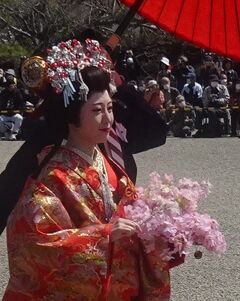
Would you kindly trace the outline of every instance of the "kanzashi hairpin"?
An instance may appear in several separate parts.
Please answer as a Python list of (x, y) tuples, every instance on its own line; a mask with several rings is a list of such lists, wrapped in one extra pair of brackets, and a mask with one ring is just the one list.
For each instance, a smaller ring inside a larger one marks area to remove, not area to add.
[(110, 72), (111, 63), (106, 57), (104, 53), (102, 52), (98, 41), (87, 39), (83, 45), (77, 40), (75, 39), (64, 42), (62, 42), (48, 50), (48, 54), (47, 61), (49, 65), (48, 72), (48, 79), (51, 84), (55, 90), (56, 93), (60, 93), (63, 92), (65, 106), (69, 105), (69, 101), (73, 99), (73, 94), (76, 92), (72, 84), (72, 82), (79, 80), (80, 84), (79, 91), (79, 98), (84, 101), (86, 101), (89, 90), (87, 86), (84, 82), (81, 74), (81, 70), (88, 66), (95, 66), (104, 69), (108, 72)]
[[(73, 83), (77, 81), (80, 83), (79, 90), (79, 99), (86, 101), (89, 90), (86, 84), (85, 84), (81, 75), (81, 70), (88, 66), (95, 66), (102, 69), (110, 73), (112, 64), (110, 60), (106, 56), (106, 54), (100, 46), (99, 41), (88, 39), (82, 44), (76, 39), (61, 42), (51, 48), (47, 49), (48, 56), (47, 56), (46, 61), (42, 58), (38, 57), (34, 57), (27, 60), (22, 66), (23, 80), (27, 86), (35, 89), (37, 85), (40, 86), (40, 82), (49, 82), (54, 89), (56, 93), (63, 93), (65, 108), (69, 105), (70, 101), (74, 99), (73, 94), (76, 93)], [(38, 79), (31, 79), (36, 73), (42, 77), (38, 76)], [(29, 62), (30, 59), (31, 65)]]

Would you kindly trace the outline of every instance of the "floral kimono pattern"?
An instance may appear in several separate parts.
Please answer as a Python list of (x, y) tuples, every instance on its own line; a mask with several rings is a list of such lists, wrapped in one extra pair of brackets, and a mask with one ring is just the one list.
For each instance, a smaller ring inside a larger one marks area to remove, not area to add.
[[(112, 244), (110, 237), (110, 224), (105, 219), (103, 195), (98, 171), (72, 150), (61, 147), (41, 172), (37, 180), (29, 179), (26, 184), (16, 207), (9, 218), (7, 228), (7, 235), (10, 277), (3, 301), (123, 301), (137, 300), (142, 301), (169, 300), (170, 293), (169, 276), (169, 263), (162, 261), (157, 252), (145, 255), (141, 242), (135, 237), (120, 240)], [(122, 206), (129, 202), (133, 202), (136, 198), (135, 188), (127, 176), (119, 167), (115, 166), (119, 171), (117, 192), (119, 196), (118, 213), (123, 215)]]

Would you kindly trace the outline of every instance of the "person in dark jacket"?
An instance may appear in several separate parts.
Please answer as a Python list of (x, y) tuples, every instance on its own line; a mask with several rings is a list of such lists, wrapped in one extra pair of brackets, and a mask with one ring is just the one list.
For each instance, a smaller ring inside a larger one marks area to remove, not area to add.
[(191, 136), (191, 133), (193, 129), (193, 121), (194, 117), (191, 104), (186, 103), (184, 96), (180, 95), (176, 97), (176, 110), (174, 115), (173, 113), (173, 118), (171, 122), (171, 125), (173, 133), (175, 137), (184, 137)]
[(236, 82), (239, 78), (237, 73), (235, 69), (234, 71), (233, 64), (233, 63), (231, 59), (227, 58), (223, 61), (223, 69), (227, 77), (227, 87), (230, 93), (234, 90)]
[(199, 137), (201, 135), (211, 137), (219, 137), (226, 131), (225, 126), (227, 124), (228, 116), (228, 112), (226, 109), (228, 105), (230, 97), (228, 90), (226, 86), (219, 83), (219, 76), (212, 74), (210, 77), (210, 85), (205, 88), (203, 92), (203, 96), (202, 98), (204, 109), (202, 115), (202, 126), (198, 133), (195, 134), (195, 137)]
[(6, 80), (4, 74), (4, 70), (0, 68), (0, 94), (5, 88), (5, 84)]
[(196, 82), (196, 75), (193, 73), (189, 73), (187, 76), (187, 83), (185, 84), (181, 93), (184, 97), (187, 103), (191, 104), (194, 108), (194, 106), (202, 107), (202, 98), (203, 90), (200, 84)]
[(200, 68), (200, 72), (199, 76), (198, 81), (202, 86), (204, 88), (208, 86), (209, 86), (211, 75), (219, 75), (219, 71), (211, 55), (205, 55), (203, 59), (203, 62), (201, 67)]
[(23, 119), (22, 114), (13, 112), (16, 110), (23, 110), (25, 106), (25, 102), (23, 98), (22, 94), (16, 85), (15, 81), (12, 79), (8, 79), (5, 84), (5, 88), (0, 95), (0, 117), (1, 129), (4, 129), (3, 134), (5, 134), (5, 139), (10, 140), (16, 140), (16, 136), (18, 133), (21, 127)]
[(169, 78), (167, 77), (163, 77), (160, 81), (160, 87), (163, 92), (164, 96), (164, 107), (165, 109), (169, 109), (172, 105), (175, 105), (176, 101), (176, 97), (181, 94), (177, 88), (171, 86), (171, 83)]
[(172, 74), (175, 78), (177, 83), (176, 88), (180, 91), (182, 91), (183, 88), (186, 83), (187, 79), (187, 74), (191, 73), (195, 73), (195, 71), (194, 67), (189, 64), (188, 59), (187, 57), (182, 55), (182, 56), (179, 57), (177, 63), (172, 69)]
[(231, 115), (231, 135), (232, 137), (236, 137), (237, 135), (237, 126), (240, 126), (240, 80), (238, 79), (235, 84), (234, 90), (231, 95), (229, 105), (230, 105)]

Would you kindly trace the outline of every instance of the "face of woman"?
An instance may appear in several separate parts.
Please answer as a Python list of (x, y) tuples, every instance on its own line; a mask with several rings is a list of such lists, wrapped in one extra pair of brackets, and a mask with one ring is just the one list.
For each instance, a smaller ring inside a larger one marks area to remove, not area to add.
[(106, 142), (107, 137), (109, 133), (114, 120), (113, 116), (112, 105), (112, 101), (109, 95), (107, 89), (103, 92), (95, 92), (91, 94), (91, 95), (81, 109), (80, 116), (80, 127), (70, 126), (70, 135), (73, 135), (82, 142), (86, 144), (93, 145)]

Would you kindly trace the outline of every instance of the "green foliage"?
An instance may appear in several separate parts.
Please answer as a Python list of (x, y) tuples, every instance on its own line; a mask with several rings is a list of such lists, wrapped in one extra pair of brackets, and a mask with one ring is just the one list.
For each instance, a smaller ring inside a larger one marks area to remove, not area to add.
[(9, 68), (18, 67), (20, 63), (21, 57), (30, 55), (29, 51), (20, 45), (16, 43), (14, 44), (0, 44), (0, 66), (5, 68), (5, 69)]
[(0, 44), (0, 59), (9, 58), (13, 58), (25, 56), (29, 55), (29, 53), (25, 48), (18, 44)]

